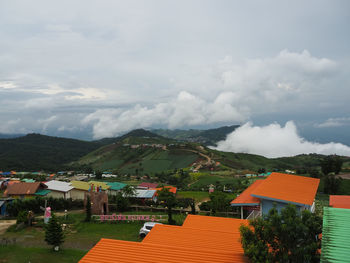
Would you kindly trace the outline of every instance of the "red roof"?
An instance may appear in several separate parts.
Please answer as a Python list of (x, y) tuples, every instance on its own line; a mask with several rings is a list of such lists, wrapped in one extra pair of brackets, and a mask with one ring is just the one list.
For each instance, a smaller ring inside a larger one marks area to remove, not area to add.
[(259, 198), (272, 200), (289, 202), (297, 204), (301, 204), (312, 205), (314, 201), (320, 180), (320, 179), (313, 178), (294, 175), (288, 174), (277, 173), (273, 173), (265, 179), (259, 186), (252, 191), (252, 195)]
[[(80, 262), (85, 263), (105, 263), (109, 262), (130, 263), (141, 262), (150, 263), (159, 262), (176, 263), (180, 262), (193, 263), (202, 263), (247, 262), (247, 258), (244, 257), (242, 247), (239, 240), (239, 227), (242, 223), (248, 225), (247, 220), (192, 215), (188, 215), (183, 226), (156, 225), (142, 242), (135, 242), (107, 239), (102, 239), (82, 258)], [(191, 225), (194, 224), (194, 228), (185, 227), (185, 225)], [(203, 229), (198, 228), (203, 227)]]
[(154, 188), (150, 188), (150, 190), (155, 190), (160, 191), (164, 188), (169, 189), (169, 192), (176, 194), (177, 190), (177, 188), (172, 186), (163, 186), (165, 187)]
[(155, 225), (150, 233), (144, 238), (143, 242), (187, 248), (200, 249), (206, 248), (207, 251), (211, 251), (214, 253), (229, 252), (242, 262), (244, 259), (244, 254), (242, 246), (240, 242), (240, 237), (239, 228), (235, 229), (235, 233), (228, 232), (212, 231), (182, 227), (181, 226), (159, 225)]
[(332, 207), (337, 208), (345, 208), (350, 209), (350, 196), (348, 195), (330, 195), (329, 201), (329, 205)]
[(140, 188), (155, 188), (159, 185), (156, 183), (150, 183), (144, 182), (140, 184), (137, 186)]
[(183, 227), (199, 229), (213, 231), (220, 231), (224, 232), (237, 233), (237, 229), (242, 225), (240, 224), (248, 225), (248, 220), (219, 217), (208, 216), (192, 215), (188, 215), (185, 220), (183, 224)]
[(232, 202), (231, 200), (231, 205), (238, 206), (246, 205), (247, 206), (256, 206), (260, 204), (260, 199), (251, 195), (252, 191), (253, 191), (265, 180), (257, 180), (253, 183), (244, 191), (235, 199)]
[(35, 194), (40, 187), (43, 188), (47, 188), (47, 186), (40, 182), (30, 183), (19, 182), (21, 183), (15, 183), (11, 185), (8, 186), (4, 193), (5, 196), (12, 195), (31, 195)]
[(213, 251), (208, 251), (207, 248), (197, 249), (189, 247), (181, 247), (169, 246), (161, 244), (148, 243), (144, 242), (134, 242), (109, 239), (102, 239), (78, 262), (85, 263), (108, 263), (112, 262), (125, 263), (136, 263), (134, 262), (151, 263), (159, 262), (176, 263), (182, 262), (191, 263), (223, 263), (242, 262), (239, 257), (229, 252), (214, 253)]

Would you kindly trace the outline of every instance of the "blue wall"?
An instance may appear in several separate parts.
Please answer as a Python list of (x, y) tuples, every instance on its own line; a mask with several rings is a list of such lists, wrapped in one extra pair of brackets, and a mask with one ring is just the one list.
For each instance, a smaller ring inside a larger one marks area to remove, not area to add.
[[(279, 212), (289, 204), (285, 203), (274, 201), (263, 199), (261, 199), (262, 210), (262, 214), (265, 215), (267, 215), (269, 211), (269, 210), (273, 208), (274, 204), (276, 204), (276, 208)], [(299, 212), (302, 207), (300, 206), (299, 206), (296, 206)]]

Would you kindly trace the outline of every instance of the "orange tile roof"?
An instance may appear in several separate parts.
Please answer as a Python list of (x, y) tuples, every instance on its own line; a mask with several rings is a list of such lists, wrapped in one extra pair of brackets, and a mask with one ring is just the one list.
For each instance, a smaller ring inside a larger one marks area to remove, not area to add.
[(169, 190), (169, 192), (176, 194), (177, 190), (177, 188), (172, 186), (163, 186), (165, 187), (154, 188), (150, 188), (150, 190), (153, 190), (160, 191), (164, 188), (170, 189)]
[(241, 262), (244, 262), (244, 254), (242, 246), (240, 242), (240, 237), (239, 228), (235, 228), (235, 233), (215, 231), (211, 231), (199, 229), (187, 228), (182, 226), (160, 225), (155, 225), (150, 233), (149, 232), (142, 242), (149, 243), (167, 245), (177, 247), (200, 249), (204, 248), (208, 251), (212, 251), (214, 253), (229, 252), (233, 254), (238, 258), (241, 257)]
[(314, 201), (317, 190), (320, 180), (318, 179), (300, 176), (288, 174), (276, 173), (272, 173), (268, 178), (263, 181), (257, 188), (253, 190), (251, 194), (256, 197), (268, 199), (273, 200), (289, 202), (297, 204), (305, 204), (311, 206)]
[(241, 224), (248, 225), (248, 221), (249, 220), (218, 217), (208, 216), (192, 215), (188, 215), (185, 220), (183, 224), (183, 227), (190, 228), (206, 230), (215, 231), (227, 232), (232, 233), (236, 233)]
[(350, 209), (350, 196), (348, 195), (330, 195), (329, 201), (329, 205), (332, 207), (337, 208), (345, 208)]
[(231, 202), (232, 205), (250, 205), (252, 206), (261, 204), (260, 203), (260, 199), (251, 195), (252, 191), (253, 191), (265, 180), (257, 180), (253, 183), (244, 191), (235, 199), (232, 201)]
[(189, 247), (186, 248), (182, 247), (168, 246), (160, 244), (156, 244), (143, 242), (134, 242), (109, 239), (102, 239), (78, 262), (85, 263), (108, 263), (112, 262), (125, 263), (133, 263), (137, 262), (150, 263), (160, 262), (175, 263), (183, 262), (190, 263), (224, 263), (241, 262), (241, 257), (228, 252), (213, 253), (205, 248), (201, 249), (197, 249)]

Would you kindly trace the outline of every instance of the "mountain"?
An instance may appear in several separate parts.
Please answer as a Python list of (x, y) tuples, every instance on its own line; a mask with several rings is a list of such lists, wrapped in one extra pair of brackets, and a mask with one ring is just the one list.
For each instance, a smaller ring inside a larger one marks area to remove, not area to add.
[(202, 144), (207, 146), (211, 146), (216, 145), (217, 142), (226, 139), (226, 136), (239, 127), (239, 125), (234, 125), (230, 126), (225, 126), (213, 129), (203, 130), (189, 129), (191, 130), (181, 130), (177, 129), (175, 130), (161, 129), (157, 129), (151, 130), (152, 132), (162, 136), (170, 138), (187, 142), (194, 142)]
[(25, 136), (24, 134), (10, 134), (0, 133), (0, 139), (4, 139), (15, 138)]
[(94, 142), (89, 142), (71, 139), (47, 136), (38, 134), (28, 134), (28, 135), (16, 138), (6, 139), (0, 139), (0, 170), (40, 170), (54, 171), (58, 169), (62, 169), (66, 164), (78, 159), (101, 146), (101, 144)]

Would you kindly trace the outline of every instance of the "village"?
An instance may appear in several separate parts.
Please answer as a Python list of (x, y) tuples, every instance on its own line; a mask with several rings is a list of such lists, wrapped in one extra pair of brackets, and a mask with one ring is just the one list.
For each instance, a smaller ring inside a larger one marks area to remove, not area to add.
[[(102, 179), (98, 180), (90, 175), (76, 174), (72, 171), (60, 172), (56, 174), (41, 174), (40, 180), (21, 178), (29, 173), (13, 172), (1, 172), (0, 183), (1, 194), (0, 201), (0, 217), (1, 245), (9, 246), (14, 245), (36, 244), (44, 248), (44, 241), (37, 238), (44, 235), (46, 224), (54, 214), (58, 218), (66, 239), (59, 253), (64, 257), (69, 249), (79, 249), (78, 256), (73, 256), (73, 261), (88, 262), (106, 262), (110, 259), (116, 260), (123, 259), (143, 260), (148, 257), (157, 262), (178, 262), (177, 254), (182, 251), (183, 262), (249, 262), (248, 257), (244, 253), (244, 246), (241, 242), (241, 226), (248, 226), (250, 221), (268, 217), (272, 208), (280, 213), (292, 204), (298, 215), (308, 211), (312, 214), (323, 216), (324, 225), (316, 240), (322, 252), (321, 259), (332, 257), (335, 249), (342, 249), (336, 245), (345, 234), (341, 231), (333, 231), (329, 228), (336, 220), (350, 220), (350, 196), (329, 195), (329, 204), (317, 201), (320, 179), (295, 175), (295, 171), (277, 172), (258, 174), (247, 174), (243, 177), (251, 183), (239, 194), (232, 194), (232, 189), (218, 188), (211, 183), (201, 194), (207, 198), (198, 199), (198, 192), (188, 191), (178, 191), (177, 187), (146, 181), (131, 185), (117, 181), (107, 171)], [(100, 229), (91, 234), (91, 241), (87, 234), (82, 241), (79, 229), (83, 223), (86, 230), (94, 226)], [(91, 217), (86, 221), (87, 206)], [(40, 173), (35, 173), (30, 176), (39, 178)], [(336, 215), (343, 214), (342, 219)]]

